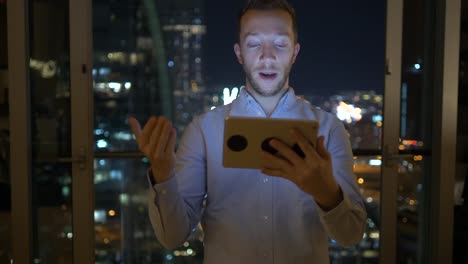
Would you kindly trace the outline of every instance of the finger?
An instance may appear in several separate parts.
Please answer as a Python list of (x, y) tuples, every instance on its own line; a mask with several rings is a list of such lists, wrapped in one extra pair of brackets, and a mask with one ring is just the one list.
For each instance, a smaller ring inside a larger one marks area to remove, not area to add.
[(158, 120), (158, 118), (154, 116), (152, 117), (151, 117), (144, 127), (141, 136), (140, 143), (142, 148), (143, 148), (149, 143), (151, 135), (156, 124)]
[(162, 127), (159, 138), (158, 137), (157, 142), (155, 148), (155, 152), (152, 154), (156, 157), (162, 157), (164, 154), (164, 152), (168, 143), (168, 139), (172, 129), (172, 126), (170, 122), (169, 121), (165, 121)]
[(175, 128), (172, 128), (169, 138), (168, 145), (167, 143), (165, 151), (166, 155), (171, 155), (175, 150), (175, 145), (177, 134), (177, 132)]
[(287, 160), (274, 155), (265, 151), (262, 151), (262, 160), (265, 168), (272, 169), (278, 169), (284, 171), (289, 171), (292, 167), (293, 165)]
[(141, 136), (142, 131), (141, 130), (141, 126), (138, 120), (135, 118), (131, 116), (127, 119), (127, 120), (130, 125), (131, 129), (133, 133), (137, 139)]
[(331, 157), (331, 155), (326, 148), (324, 144), (324, 140), (325, 140), (323, 136), (320, 136), (318, 140), (317, 141), (317, 153), (324, 159), (329, 160)]
[(164, 117), (159, 117), (159, 118), (155, 127), (154, 128), (150, 138), (149, 147), (149, 152), (151, 156), (154, 156), (156, 151), (157, 145), (159, 143), (159, 139), (162, 133), (163, 128), (166, 121)]
[(293, 164), (297, 166), (304, 162), (304, 161), (297, 153), (292, 150), (292, 148), (287, 145), (283, 142), (279, 140), (275, 139), (271, 139), (273, 140), (270, 140), (269, 144), (278, 151), (278, 153), (282, 155), (285, 159), (289, 161)]
[(316, 152), (313, 146), (309, 140), (303, 135), (303, 133), (296, 129), (293, 129), (291, 132), (294, 139), (297, 143), (301, 149), (304, 153), (306, 157), (312, 157), (317, 156)]

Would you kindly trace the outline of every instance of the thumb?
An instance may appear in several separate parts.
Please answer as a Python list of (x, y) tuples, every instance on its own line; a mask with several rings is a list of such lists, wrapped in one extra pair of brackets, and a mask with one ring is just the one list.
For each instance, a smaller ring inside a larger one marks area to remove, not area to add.
[(128, 119), (128, 124), (129, 122), (132, 131), (138, 140), (142, 132), (141, 130), (141, 126), (138, 120), (135, 118), (131, 116)]
[(172, 130), (170, 134), (169, 141), (165, 149), (166, 153), (173, 153), (175, 149), (175, 145), (177, 134), (176, 129), (174, 128), (172, 128)]

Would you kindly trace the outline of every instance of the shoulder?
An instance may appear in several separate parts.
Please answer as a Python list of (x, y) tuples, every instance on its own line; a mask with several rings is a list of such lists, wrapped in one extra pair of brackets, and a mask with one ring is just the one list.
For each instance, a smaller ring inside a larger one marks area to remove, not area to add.
[(202, 130), (207, 129), (212, 129), (218, 127), (223, 124), (224, 124), (224, 120), (227, 115), (228, 115), (230, 107), (230, 105), (222, 105), (224, 106), (219, 106), (211, 110), (200, 115), (194, 117), (191, 123), (191, 125), (193, 125), (200, 126)]
[(306, 116), (311, 119), (316, 120), (319, 122), (321, 128), (325, 128), (328, 130), (333, 130), (338, 127), (343, 126), (342, 122), (337, 118), (336, 114), (326, 111), (312, 104), (308, 101), (299, 97), (297, 101), (297, 105), (302, 113)]

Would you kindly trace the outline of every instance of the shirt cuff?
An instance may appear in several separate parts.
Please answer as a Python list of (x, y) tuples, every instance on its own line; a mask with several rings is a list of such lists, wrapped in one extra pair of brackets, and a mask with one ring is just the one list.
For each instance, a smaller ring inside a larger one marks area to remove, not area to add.
[(164, 196), (168, 194), (175, 193), (177, 193), (177, 183), (175, 177), (172, 177), (168, 180), (162, 183), (156, 183), (152, 174), (152, 173), (151, 169), (148, 169), (147, 174), (147, 179), (150, 186), (152, 190), (156, 195), (157, 196)]
[(320, 217), (326, 222), (332, 221), (335, 219), (339, 218), (344, 214), (345, 214), (353, 207), (353, 203), (347, 194), (342, 190), (343, 200), (334, 208), (328, 211), (324, 211), (317, 203), (317, 209)]

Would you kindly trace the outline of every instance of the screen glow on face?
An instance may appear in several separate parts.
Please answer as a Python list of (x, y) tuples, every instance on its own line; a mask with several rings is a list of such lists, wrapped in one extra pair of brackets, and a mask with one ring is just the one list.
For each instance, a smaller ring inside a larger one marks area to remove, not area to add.
[(247, 87), (261, 95), (268, 96), (276, 95), (282, 90), (289, 87), (289, 73), (296, 56), (299, 49), (299, 45), (295, 43), (291, 17), (288, 13), (282, 10), (275, 10), (261, 11), (251, 10), (246, 13), (242, 19), (241, 24), (241, 35), (240, 42), (236, 48), (236, 54), (245, 71), (247, 80)]

